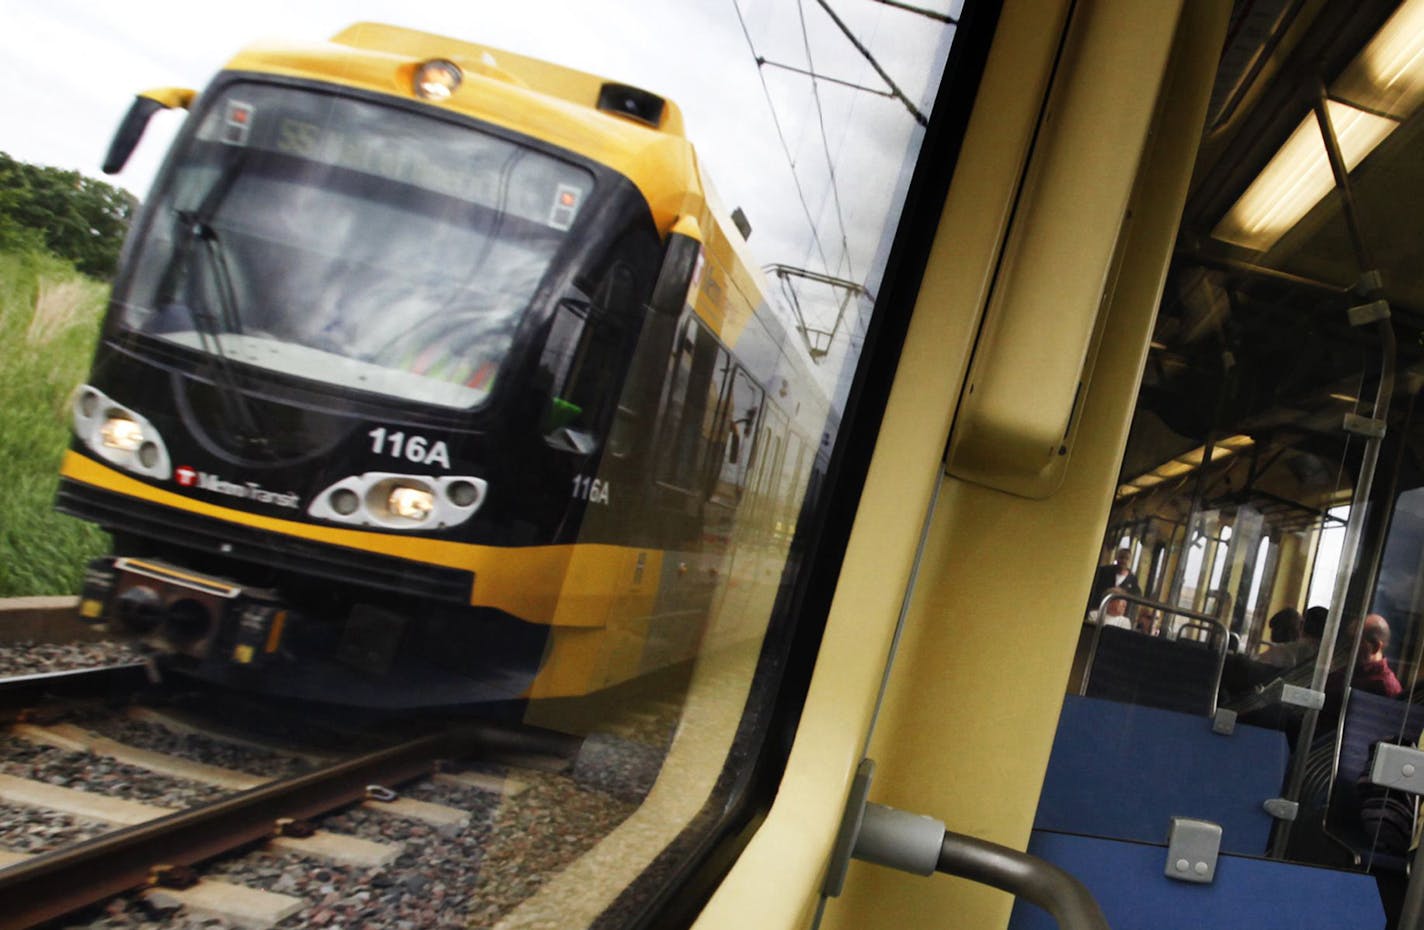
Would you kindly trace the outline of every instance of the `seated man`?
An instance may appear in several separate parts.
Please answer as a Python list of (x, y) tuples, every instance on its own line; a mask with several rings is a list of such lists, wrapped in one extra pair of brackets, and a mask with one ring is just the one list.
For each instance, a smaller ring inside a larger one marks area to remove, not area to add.
[[(1291, 668), (1313, 661), (1318, 653), (1328, 615), (1328, 608), (1321, 606), (1313, 606), (1306, 611), (1304, 618), (1299, 620), (1299, 636), (1290, 640), (1273, 639), (1274, 644), (1257, 657), (1258, 662), (1278, 668)], [(1275, 625), (1279, 613), (1270, 620)], [(1273, 627), (1274, 635), (1279, 627)]]
[[(1102, 625), (1116, 627), (1123, 629), (1132, 629), (1133, 625), (1127, 614), (1127, 601), (1122, 597), (1115, 597), (1109, 599), (1103, 609), (1101, 620)], [(1113, 588), (1108, 590), (1107, 595), (1118, 595), (1126, 593), (1120, 589)]]
[[(1384, 617), (1378, 614), (1369, 614), (1364, 620), (1359, 652), (1350, 682), (1351, 687), (1388, 697), (1397, 697), (1403, 690), (1385, 655), (1385, 650), (1390, 641), (1390, 628)], [(1326, 689), (1328, 694), (1333, 690), (1338, 692), (1343, 678), (1343, 668), (1332, 673)]]

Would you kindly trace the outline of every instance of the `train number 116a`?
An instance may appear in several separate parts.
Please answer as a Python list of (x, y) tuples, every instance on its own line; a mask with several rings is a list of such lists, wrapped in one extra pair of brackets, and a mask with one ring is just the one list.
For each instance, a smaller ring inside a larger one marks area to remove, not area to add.
[(426, 437), (419, 435), (407, 436), (403, 431), (388, 431), (382, 426), (369, 431), (368, 435), (372, 440), (371, 452), (378, 455), (383, 454), (396, 458), (403, 458), (413, 463), (422, 464), (437, 464), (446, 469), (450, 468), (449, 453), (445, 442), (438, 440), (432, 443)]
[(601, 504), (607, 506), (610, 502), (610, 482), (583, 476), (575, 476), (573, 479), (572, 492), (571, 496), (575, 499)]

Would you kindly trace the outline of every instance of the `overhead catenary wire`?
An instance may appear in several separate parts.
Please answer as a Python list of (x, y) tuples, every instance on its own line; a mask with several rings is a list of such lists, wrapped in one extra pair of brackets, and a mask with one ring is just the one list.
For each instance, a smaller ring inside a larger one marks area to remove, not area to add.
[(958, 19), (948, 14), (940, 13), (893, 0), (873, 0), (881, 4), (929, 18), (951, 25), (958, 25)]
[(807, 220), (814, 246), (825, 269), (829, 272), (831, 267), (796, 170), (796, 163), (775, 108), (762, 66), (763, 60), (758, 54), (744, 18), (738, 0), (731, 0), (750, 53), (758, 66), (757, 71), (776, 133), (791, 172), (794, 186), (804, 214)]
[[(803, 0), (798, 0), (797, 9), (806, 67), (770, 60), (759, 52), (739, 1), (732, 1), (748, 49), (757, 67), (772, 123), (791, 173), (794, 187), (810, 232), (806, 261), (809, 266), (817, 260), (828, 275), (844, 279), (854, 279), (857, 273), (849, 240), (848, 219), (828, 130), (820, 86), (822, 82), (898, 101), (922, 128), (927, 125), (927, 118), (880, 65), (868, 48), (824, 0), (817, 0), (825, 13), (888, 89), (867, 87), (858, 82), (819, 73), (813, 56)], [(765, 74), (768, 66), (810, 78), (812, 93), (840, 242), (840, 258), (833, 266), (828, 253), (827, 231), (820, 228), (811, 208), (803, 179), (802, 165), (793, 151), (780, 117)], [(955, 26), (958, 22), (954, 17), (898, 3), (887, 5)], [(841, 300), (836, 315), (836, 324), (830, 331), (834, 339), (846, 310), (846, 300)], [(801, 327), (811, 349), (806, 320), (798, 313)], [(853, 329), (862, 330), (866, 321), (856, 313)]]
[(818, 3), (847, 39), (866, 60), (891, 90), (893, 96), (899, 100), (921, 126), (927, 126), (927, 118), (911, 100), (907, 97), (866, 47), (858, 40), (850, 29), (831, 8), (827, 0), (817, 0)]
[(894, 99), (894, 94), (887, 90), (866, 86), (850, 81), (834, 77), (796, 66), (760, 57), (756, 60), (759, 66), (776, 68), (865, 93), (887, 98)]
[(846, 270), (845, 277), (855, 279), (855, 273), (851, 258), (846, 225), (835, 168), (835, 164), (830, 151), (829, 141), (827, 137), (823, 106), (821, 101), (804, 13), (804, 5), (802, 0), (798, 0), (797, 9), (807, 63), (812, 73), (811, 88), (817, 117), (819, 132), (829, 174), (830, 188), (842, 245), (842, 257)]

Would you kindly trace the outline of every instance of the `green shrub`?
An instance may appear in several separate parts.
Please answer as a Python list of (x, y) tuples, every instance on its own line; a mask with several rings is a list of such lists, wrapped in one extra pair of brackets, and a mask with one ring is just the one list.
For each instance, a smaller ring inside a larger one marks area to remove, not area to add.
[(70, 437), (69, 403), (72, 391), (87, 375), (108, 286), (78, 273), (72, 264), (36, 250), (0, 252), (0, 459), (6, 494), (0, 495), (0, 597), (78, 593), (85, 562), (107, 549), (107, 537), (95, 527), (53, 511), (59, 461)]

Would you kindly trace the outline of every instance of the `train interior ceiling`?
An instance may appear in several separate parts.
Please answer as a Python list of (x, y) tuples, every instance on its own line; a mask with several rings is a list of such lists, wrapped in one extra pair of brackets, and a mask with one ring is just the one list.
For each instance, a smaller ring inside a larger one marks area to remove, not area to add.
[[(1104, 543), (1105, 558), (1126, 544), (1144, 598), (1218, 616), (1231, 628), (1234, 649), (1251, 656), (1271, 639), (1266, 619), (1281, 608), (1329, 604), (1341, 547), (1355, 509), (1360, 543), (1345, 597), (1335, 604), (1341, 628), (1370, 610), (1385, 615), (1394, 632), (1387, 652), (1406, 689), (1416, 677), (1421, 636), (1418, 538), (1424, 530), (1424, 507), (1413, 504), (1424, 481), (1424, 435), (1416, 424), (1416, 395), (1424, 381), (1424, 208), (1424, 159), (1419, 158), (1424, 90), (1424, 18), (1417, 3), (1330, 4), (1287, 0), (1243, 1), (1236, 6), (1148, 356)], [(1351, 170), (1343, 188), (1332, 174), (1326, 132)]]

